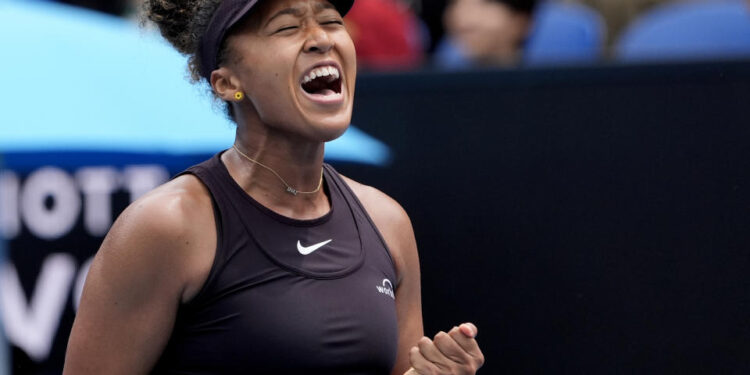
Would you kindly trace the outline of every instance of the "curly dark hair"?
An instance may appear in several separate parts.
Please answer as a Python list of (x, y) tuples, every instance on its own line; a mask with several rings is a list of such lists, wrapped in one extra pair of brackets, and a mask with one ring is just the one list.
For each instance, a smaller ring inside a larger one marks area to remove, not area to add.
[[(201, 38), (222, 1), (223, 0), (145, 0), (143, 4), (143, 22), (152, 21), (158, 28), (162, 36), (179, 52), (188, 57), (188, 68), (192, 83), (204, 82), (210, 86), (209, 82), (200, 75), (202, 64), (198, 51)], [(227, 60), (229, 52), (225, 43), (221, 46), (218, 58), (219, 63)], [(232, 106), (225, 102), (224, 107), (225, 112), (231, 120), (235, 121)]]
[(188, 62), (192, 80), (196, 82), (201, 80), (200, 70), (201, 62), (197, 52), (201, 38), (222, 0), (144, 0), (144, 18), (155, 23), (158, 27), (162, 36), (178, 51), (189, 58)]

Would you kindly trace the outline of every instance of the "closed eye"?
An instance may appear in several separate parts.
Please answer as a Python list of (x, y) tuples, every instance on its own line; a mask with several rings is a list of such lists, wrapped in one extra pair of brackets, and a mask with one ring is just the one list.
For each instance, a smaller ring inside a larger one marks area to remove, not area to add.
[(344, 21), (340, 18), (336, 17), (338, 18), (328, 18), (327, 20), (325, 19), (320, 20), (319, 23), (322, 25), (344, 25)]
[(276, 29), (276, 33), (282, 32), (284, 31), (293, 30), (297, 28), (297, 26), (286, 26), (288, 27), (283, 27), (277, 30)]

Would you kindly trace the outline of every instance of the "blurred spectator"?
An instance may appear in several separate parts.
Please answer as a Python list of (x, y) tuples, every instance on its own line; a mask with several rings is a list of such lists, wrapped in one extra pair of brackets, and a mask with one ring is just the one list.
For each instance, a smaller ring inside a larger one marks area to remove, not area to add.
[(439, 47), (436, 56), (438, 66), (452, 68), (459, 68), (463, 65), (495, 66), (512, 65), (520, 61), (524, 43), (531, 29), (534, 9), (536, 5), (536, 0), (450, 0), (444, 14), (444, 21), (447, 40)]
[(701, 1), (699, 0), (626, 0), (622, 1), (604, 0), (566, 0), (567, 2), (580, 3), (587, 5), (598, 11), (604, 17), (609, 33), (608, 45), (611, 45), (618, 39), (621, 33), (636, 17), (658, 5), (671, 2), (686, 1)]
[(600, 15), (584, 5), (549, 1), (508, 0), (452, 0), (445, 12), (446, 37), (437, 47), (434, 60), (437, 68), (448, 70), (458, 70), (481, 67), (493, 67), (517, 65), (530, 66), (571, 65), (590, 64), (601, 60), (606, 34), (606, 27)]
[(615, 49), (618, 59), (633, 62), (656, 61), (730, 59), (750, 57), (750, 11), (745, 0), (723, 0), (721, 1), (706, 1), (674, 2), (660, 6), (646, 13), (631, 23), (618, 40)]
[(538, 5), (535, 11), (532, 29), (524, 47), (522, 64), (526, 66), (575, 65), (596, 63), (604, 56), (604, 49), (607, 32), (605, 22), (599, 13), (581, 4), (567, 3), (556, 1), (545, 1)]
[[(359, 66), (366, 70), (398, 70), (416, 68), (422, 63), (428, 39), (427, 32), (421, 21), (412, 10), (421, 8), (421, 0), (357, 0), (347, 15), (346, 24), (356, 46)], [(78, 6), (115, 15), (136, 19), (141, 9), (143, 0), (47, 0)]]
[(402, 3), (398, 0), (357, 0), (352, 8), (346, 16), (346, 25), (356, 47), (358, 61), (358, 65), (365, 70), (385, 70), (408, 69), (419, 66), (423, 60), (424, 39), (420, 21), (406, 4)]

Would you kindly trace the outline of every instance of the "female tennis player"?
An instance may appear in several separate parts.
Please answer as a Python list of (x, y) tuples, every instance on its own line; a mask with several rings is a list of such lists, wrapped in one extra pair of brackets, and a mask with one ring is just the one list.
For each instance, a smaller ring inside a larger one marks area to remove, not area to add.
[(477, 328), (468, 322), (430, 338), (423, 337), (418, 257), (413, 231), (405, 211), (385, 194), (339, 175), (323, 161), (325, 143), (343, 134), (350, 122), (356, 75), (355, 49), (342, 20), (354, 0), (147, 0), (147, 16), (158, 25), (163, 35), (180, 51), (188, 55), (195, 80), (206, 79), (217, 98), (225, 102), (237, 128), (234, 146), (190, 169), (132, 204), (118, 219), (102, 244), (88, 275), (66, 354), (64, 374), (473, 374), (485, 361), (476, 341)]

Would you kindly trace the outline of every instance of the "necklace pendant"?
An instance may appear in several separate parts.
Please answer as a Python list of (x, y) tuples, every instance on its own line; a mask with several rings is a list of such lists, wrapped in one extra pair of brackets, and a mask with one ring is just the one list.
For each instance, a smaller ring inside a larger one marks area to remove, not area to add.
[(294, 189), (293, 188), (288, 186), (286, 190), (289, 193), (296, 196), (298, 193), (298, 191)]

